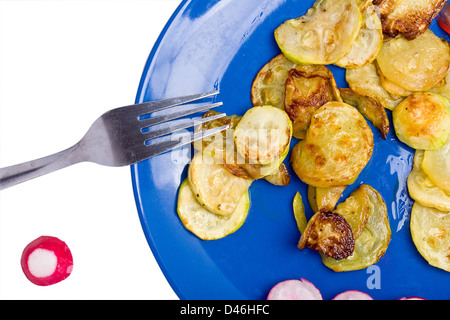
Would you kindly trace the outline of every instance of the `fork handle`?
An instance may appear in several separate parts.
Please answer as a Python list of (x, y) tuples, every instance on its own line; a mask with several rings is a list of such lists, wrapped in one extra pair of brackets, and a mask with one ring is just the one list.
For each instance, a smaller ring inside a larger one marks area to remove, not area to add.
[(84, 161), (83, 154), (80, 152), (79, 143), (70, 148), (54, 154), (30, 161), (15, 165), (3, 168), (0, 168), (0, 190), (2, 190), (15, 185), (29, 180), (46, 174), (69, 166), (76, 163)]

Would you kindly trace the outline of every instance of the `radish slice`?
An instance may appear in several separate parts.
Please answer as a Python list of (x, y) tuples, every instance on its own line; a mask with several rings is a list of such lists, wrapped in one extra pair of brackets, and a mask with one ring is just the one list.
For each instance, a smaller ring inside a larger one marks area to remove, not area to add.
[(427, 300), (425, 299), (420, 297), (416, 297), (415, 296), (411, 297), (403, 297), (397, 300)]
[(443, 29), (449, 34), (450, 34), (450, 5), (447, 3), (441, 11), (437, 17), (437, 21), (439, 26)]
[(55, 237), (45, 236), (41, 236), (27, 245), (22, 253), (21, 262), (22, 269), (26, 277), (33, 283), (40, 286), (45, 286), (57, 283), (65, 279), (71, 274), (73, 267), (73, 260), (71, 252), (66, 243)]
[(335, 296), (332, 300), (373, 300), (373, 298), (369, 295), (363, 292), (356, 290), (349, 290), (344, 292), (343, 292)]
[(322, 296), (320, 292), (312, 283), (305, 279), (301, 278), (300, 280), (293, 279), (280, 282), (273, 287), (270, 291), (267, 297), (267, 300), (323, 300)]

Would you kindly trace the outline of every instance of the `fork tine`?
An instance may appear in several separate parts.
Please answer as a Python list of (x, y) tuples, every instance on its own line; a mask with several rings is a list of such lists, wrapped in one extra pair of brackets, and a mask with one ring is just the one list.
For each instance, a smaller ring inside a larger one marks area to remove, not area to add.
[(183, 117), (189, 115), (204, 111), (221, 106), (223, 102), (219, 102), (217, 103), (204, 105), (197, 107), (179, 111), (168, 114), (155, 117), (151, 118), (148, 118), (140, 120), (141, 122), (141, 126), (144, 127), (149, 127), (154, 125), (159, 124), (172, 120)]
[(153, 101), (145, 102), (137, 104), (131, 106), (136, 113), (140, 116), (151, 113), (164, 110), (173, 107), (199, 100), (219, 94), (219, 91), (206, 92), (206, 93), (190, 95), (185, 96)]
[(213, 135), (229, 128), (229, 125), (223, 126), (195, 133), (191, 133), (189, 139), (182, 137), (176, 140), (167, 140), (153, 144), (147, 146), (148, 149), (146, 150), (145, 159), (141, 159), (143, 160), (163, 153), (188, 144), (203, 138)]
[[(153, 139), (176, 132), (180, 130), (185, 129), (221, 118), (226, 116), (226, 114), (225, 113), (221, 113), (216, 115), (205, 118), (202, 118), (194, 120), (190, 119), (189, 121), (174, 125), (171, 125), (165, 128), (160, 129), (151, 131), (143, 132), (148, 140)], [(146, 129), (148, 128), (143, 128)]]

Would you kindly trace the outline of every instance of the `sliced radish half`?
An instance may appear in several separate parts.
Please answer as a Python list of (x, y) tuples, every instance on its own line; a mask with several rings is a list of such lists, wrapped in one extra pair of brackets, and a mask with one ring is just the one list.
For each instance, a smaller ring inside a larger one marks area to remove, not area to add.
[(295, 279), (282, 281), (275, 285), (270, 291), (267, 297), (267, 300), (323, 300), (322, 296), (320, 292), (312, 283), (305, 279), (301, 278), (300, 280)]
[(425, 299), (420, 297), (416, 297), (415, 296), (411, 297), (404, 297), (397, 299), (400, 300), (427, 300)]
[(344, 292), (343, 292), (335, 296), (332, 300), (373, 300), (373, 298), (369, 295), (363, 292), (356, 290), (349, 290)]
[(71, 274), (73, 267), (73, 260), (71, 252), (66, 243), (55, 237), (45, 236), (41, 236), (30, 243), (26, 246), (22, 254), (21, 261), (22, 270), (27, 278), (36, 285), (45, 286), (57, 283), (65, 279)]

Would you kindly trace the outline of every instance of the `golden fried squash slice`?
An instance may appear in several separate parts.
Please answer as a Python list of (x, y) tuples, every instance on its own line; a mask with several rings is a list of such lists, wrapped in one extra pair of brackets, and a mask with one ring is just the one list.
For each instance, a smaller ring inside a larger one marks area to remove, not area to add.
[(396, 84), (385, 77), (381, 74), (380, 75), (381, 83), (383, 87), (384, 88), (391, 94), (396, 97), (405, 97), (409, 96), (412, 92), (405, 89)]
[(294, 197), (293, 204), (294, 219), (295, 218), (297, 226), (301, 234), (303, 234), (306, 228), (308, 222), (305, 213), (305, 208), (303, 202), (302, 196), (298, 191)]
[(405, 97), (409, 96), (412, 92), (405, 89), (386, 78), (382, 73), (379, 67), (377, 62), (375, 60), (375, 65), (377, 68), (377, 72), (380, 78), (382, 87), (394, 97)]
[(392, 114), (393, 118), (393, 123), (397, 137), (404, 143), (415, 149), (428, 150), (435, 150), (440, 148), (446, 143), (450, 133), (450, 102), (444, 97), (433, 93), (425, 92), (418, 92), (410, 95), (394, 109)]
[(289, 71), (298, 66), (296, 64), (286, 58), (283, 54), (279, 54), (267, 63), (257, 74), (253, 82), (251, 90), (251, 99), (253, 106), (271, 105), (284, 110), (285, 90), (285, 84)]
[(221, 163), (217, 163), (215, 159), (204, 153), (197, 152), (194, 156), (188, 168), (188, 174), (189, 184), (193, 193), (196, 197), (198, 202), (210, 212), (226, 216), (230, 216), (235, 211), (238, 204), (243, 195), (247, 192), (253, 180), (244, 178), (238, 177), (229, 172)]
[(230, 171), (233, 175), (254, 180), (263, 178), (275, 185), (287, 185), (290, 180), (290, 175), (283, 163), (283, 162), (287, 155), (289, 150), (289, 145), (283, 154), (279, 157), (267, 164), (249, 163), (249, 160), (242, 157), (236, 150), (232, 133), (227, 141), (228, 149), (227, 147), (226, 157), (220, 160), (226, 169)]
[(301, 250), (307, 247), (317, 251), (324, 255), (338, 260), (343, 259), (351, 255), (354, 249), (354, 239), (350, 225), (340, 214), (333, 212), (320, 211), (312, 216), (302, 234), (298, 246), (300, 250)]
[(422, 168), (427, 175), (434, 184), (448, 192), (450, 192), (450, 137), (444, 146), (436, 150), (430, 151), (425, 151), (423, 160), (422, 164)]
[(246, 220), (250, 206), (250, 200), (248, 191), (245, 192), (239, 201), (233, 214), (229, 216), (218, 215), (210, 212), (199, 203), (193, 193), (189, 185), (189, 181), (186, 179), (181, 185), (179, 189), (177, 204), (177, 212), (180, 219), (186, 229), (190, 231), (202, 240), (214, 240), (222, 238), (238, 230)]
[(362, 185), (351, 193), (349, 197), (343, 202), (338, 205), (334, 211), (338, 213), (344, 217), (350, 225), (355, 239), (356, 240), (363, 231), (368, 220), (370, 215), (370, 200), (369, 193), (367, 185)]
[(422, 169), (422, 165), (424, 153), (424, 150), (416, 150), (415, 153), (413, 165), (413, 169), (408, 176), (407, 181), (407, 185), (410, 196), (416, 201), (425, 206), (432, 207), (444, 211), (450, 211), (450, 192), (447, 191), (435, 185), (429, 178)]
[(406, 39), (410, 40), (414, 39), (426, 31), (429, 27), (432, 21), (437, 15), (443, 7), (447, 1), (445, 0), (418, 0), (414, 1), (408, 0), (374, 0), (374, 4), (378, 5), (384, 33), (390, 37), (394, 37), (400, 34), (404, 35)]
[(257, 106), (247, 110), (237, 125), (233, 133), (233, 137), (235, 142), (237, 153), (245, 159), (249, 159), (249, 163), (262, 164), (267, 164), (278, 159), (284, 154), (290, 143), (292, 135), (292, 122), (285, 111), (272, 106)]
[(412, 208), (410, 225), (411, 233), (413, 241), (417, 249), (424, 259), (431, 265), (437, 268), (450, 272), (450, 211), (441, 211), (434, 208), (423, 206), (416, 201)]
[[(205, 123), (196, 128), (194, 132), (198, 132), (229, 124), (229, 129), (193, 143), (195, 149), (212, 157), (219, 163), (223, 164), (226, 169), (235, 176), (254, 180), (267, 177), (268, 181), (276, 185), (288, 185), (290, 180), (290, 175), (286, 167), (282, 164), (289, 150), (289, 145), (281, 157), (267, 164), (250, 164), (249, 161), (239, 156), (236, 151), (233, 136), (234, 129), (242, 117), (234, 115), (231, 115)], [(219, 112), (213, 111), (207, 111), (203, 117), (215, 116)]]
[(447, 73), (442, 84), (433, 88), (428, 91), (429, 92), (441, 95), (450, 100), (450, 73), (448, 70)]
[(310, 203), (310, 205), (314, 212), (323, 211), (334, 211), (336, 205), (347, 186), (327, 187), (320, 187), (308, 186), (308, 200)]
[[(204, 149), (209, 150), (210, 156), (215, 154), (214, 150), (215, 150), (222, 155), (223, 151), (225, 148), (225, 141), (227, 134), (229, 135), (239, 122), (242, 117), (235, 115), (230, 115), (216, 119), (211, 121), (205, 122), (195, 128), (194, 132), (196, 133), (219, 127), (227, 125), (229, 126), (229, 128), (214, 135), (201, 139), (194, 141), (193, 144), (194, 149), (203, 152)], [(202, 118), (206, 118), (218, 115), (221, 113), (210, 109), (204, 114)], [(213, 142), (215, 142), (215, 145), (209, 148), (207, 147)], [(219, 156), (216, 158), (220, 158)]]
[(368, 64), (374, 61), (383, 43), (383, 35), (381, 23), (374, 6), (369, 6), (362, 11), (362, 16), (363, 22), (358, 35), (353, 44), (350, 51), (343, 57), (334, 64), (344, 68), (357, 68)]
[(287, 78), (285, 82), (285, 111), (289, 116), (293, 123), (293, 136), (298, 139), (302, 139), (306, 136), (306, 131), (310, 123), (312, 114), (320, 107), (326, 103), (332, 101), (342, 101), (332, 73), (327, 67), (320, 65), (302, 65), (290, 70)]
[(264, 179), (271, 183), (271, 184), (281, 186), (288, 186), (290, 182), (290, 174), (285, 164), (281, 162), (281, 164), (275, 172), (269, 175), (264, 176)]
[(391, 237), (391, 231), (388, 218), (386, 205), (380, 194), (370, 186), (366, 185), (365, 187), (370, 199), (370, 211), (368, 220), (362, 232), (355, 241), (353, 254), (345, 259), (337, 260), (322, 254), (322, 262), (329, 268), (337, 272), (357, 270), (366, 268), (371, 265), (375, 264), (385, 253), (388, 247)]
[(371, 158), (373, 147), (373, 134), (365, 119), (354, 107), (342, 102), (329, 102), (320, 108), (314, 113), (305, 139), (299, 142), (293, 149), (291, 155), (291, 163), (295, 172), (302, 181), (309, 185), (317, 187), (332, 187), (352, 184)]
[[(319, 211), (317, 203), (316, 191), (316, 187), (309, 185), (307, 191), (307, 196), (308, 202), (313, 212), (315, 213)], [(332, 211), (331, 209), (330, 211)]]
[(401, 35), (384, 43), (379, 52), (376, 60), (383, 75), (391, 82), (408, 91), (426, 91), (440, 84), (446, 75), (449, 68), (450, 60), (450, 47), (447, 41), (436, 36), (431, 30), (427, 30), (421, 35), (413, 40), (408, 40)]
[(380, 130), (382, 139), (386, 139), (388, 133), (390, 128), (389, 120), (387, 116), (385, 108), (375, 99), (371, 97), (362, 95), (355, 92), (349, 88), (339, 88), (340, 92), (343, 102), (351, 105), (357, 108), (359, 112), (368, 119), (372, 123), (374, 127)]
[(379, 102), (386, 109), (392, 110), (405, 98), (394, 96), (382, 86), (380, 75), (378, 74), (375, 61), (360, 68), (350, 69), (346, 69), (346, 80), (350, 87), (355, 93), (372, 98)]
[(280, 49), (289, 60), (299, 64), (333, 64), (343, 57), (350, 49), (359, 32), (362, 22), (362, 16), (355, 0), (317, 0), (305, 15), (285, 22), (276, 29), (274, 35)]

